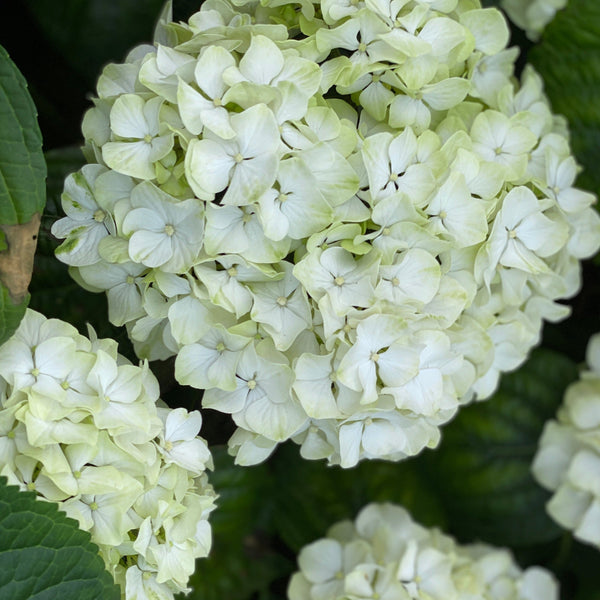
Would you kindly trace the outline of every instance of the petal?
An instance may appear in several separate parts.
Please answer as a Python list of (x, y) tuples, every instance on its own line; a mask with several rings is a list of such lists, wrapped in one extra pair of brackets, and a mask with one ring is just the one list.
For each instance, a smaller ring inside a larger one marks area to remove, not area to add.
[(257, 35), (252, 37), (250, 45), (248, 49), (240, 61), (239, 69), (245, 78), (255, 83), (268, 85), (280, 72), (284, 63), (284, 59), (282, 53), (272, 40), (262, 35)]
[(191, 140), (185, 158), (185, 172), (188, 182), (198, 197), (205, 200), (213, 200), (214, 194), (224, 190), (228, 186), (231, 170), (235, 163), (233, 157), (229, 154), (223, 145), (211, 139)]

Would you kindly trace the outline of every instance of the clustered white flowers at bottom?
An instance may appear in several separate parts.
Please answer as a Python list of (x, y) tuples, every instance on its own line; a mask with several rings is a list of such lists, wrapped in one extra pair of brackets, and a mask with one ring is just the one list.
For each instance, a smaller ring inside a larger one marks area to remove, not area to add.
[(514, 78), (515, 49), (506, 49), (509, 31), (499, 10), (482, 8), (477, 0), (403, 0), (399, 2), (209, 0), (185, 23), (174, 23), (165, 15), (154, 46), (137, 47), (122, 65), (109, 65), (98, 80), (98, 97), (83, 120), (88, 165), (65, 181), (64, 216), (51, 229), (63, 242), (56, 252), (86, 289), (107, 292), (111, 322), (125, 326), (139, 356), (153, 360), (175, 356), (176, 380), (204, 391), (204, 406), (230, 414), (238, 429), (228, 444), (238, 464), (254, 464), (266, 458), (280, 442), (293, 438), (303, 456), (349, 467), (366, 458), (399, 460), (438, 444), (441, 428), (464, 403), (492, 395), (501, 373), (517, 368), (539, 340), (542, 321), (563, 319), (570, 309), (555, 301), (573, 296), (580, 286), (579, 260), (592, 255), (600, 245), (600, 219), (592, 206), (596, 197), (574, 187), (578, 168), (570, 150), (564, 121), (552, 114), (539, 77), (530, 66)]
[(572, 531), (577, 539), (600, 548), (600, 332), (590, 338), (586, 354), (588, 369), (582, 372), (579, 379), (568, 387), (556, 419), (546, 423), (532, 467), (532, 471), (538, 482), (553, 493), (546, 507), (550, 516), (563, 527)]
[(538, 40), (547, 24), (554, 18), (556, 12), (566, 7), (568, 0), (501, 0), (500, 5), (514, 23), (526, 32), (528, 38), (534, 41)]
[(354, 522), (344, 520), (330, 528), (326, 537), (303, 547), (298, 558), (299, 571), (292, 576), (288, 588), (288, 600), (542, 600), (559, 600), (558, 585), (549, 571), (539, 567), (520, 569), (508, 550), (494, 548), (483, 544), (460, 545), (437, 529), (428, 529), (414, 522), (408, 512), (402, 507), (390, 504), (370, 504), (361, 510)]
[(123, 600), (172, 600), (175, 593), (188, 590), (187, 582), (194, 569), (195, 558), (207, 556), (212, 542), (208, 516), (215, 506), (215, 494), (206, 476), (213, 460), (204, 439), (197, 437), (202, 421), (199, 411), (173, 410), (159, 406), (159, 385), (145, 362), (136, 367), (117, 353), (116, 341), (96, 338), (91, 329), (89, 339), (79, 334), (73, 326), (28, 310), (16, 333), (0, 347), (0, 474), (24, 490), (35, 491), (39, 498), (55, 502), (87, 532), (99, 547), (107, 569), (121, 587)]

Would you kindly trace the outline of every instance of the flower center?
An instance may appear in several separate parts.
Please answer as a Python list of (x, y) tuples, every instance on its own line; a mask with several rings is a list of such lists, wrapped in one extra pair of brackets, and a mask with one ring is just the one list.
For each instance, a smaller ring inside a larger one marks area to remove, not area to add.
[(216, 349), (218, 352), (222, 352), (224, 351), (226, 347), (224, 343), (221, 341), (216, 345)]
[(166, 226), (165, 224), (164, 232), (170, 237), (175, 233), (175, 229), (174, 228), (171, 224), (167, 224)]
[(149, 134), (146, 134), (143, 139), (146, 143), (150, 144), (153, 138), (154, 137)]
[(443, 211), (440, 211), (439, 216), (440, 219), (445, 219), (447, 216), (447, 212), (445, 210), (441, 210)]
[(32, 491), (36, 490), (35, 489), (35, 483), (33, 482), (28, 482), (26, 488), (27, 486), (27, 490)]
[(70, 387), (70, 385), (68, 381), (64, 381), (61, 383), (61, 387), (65, 390), (68, 390)]
[(94, 500), (89, 506), (90, 510), (94, 511), (99, 509), (97, 508), (99, 508), (97, 503)]
[(244, 160), (244, 157), (240, 154), (242, 153), (237, 153), (234, 157), (235, 162), (239, 164), (240, 163)]
[(276, 301), (277, 301), (277, 304), (283, 307), (286, 306), (288, 301), (286, 297), (284, 296), (279, 296)]
[(508, 232), (510, 238), (513, 239), (517, 237), (517, 233), (516, 230), (513, 229)]
[(37, 377), (40, 373), (39, 369), (37, 368), (33, 368), (30, 372), (31, 375), (35, 377)]
[(400, 282), (398, 277), (393, 277), (391, 281), (392, 285), (396, 287), (398, 286)]
[(360, 42), (358, 46), (358, 51), (362, 53), (365, 53), (367, 49), (367, 45), (363, 42)]
[(288, 195), (284, 193), (280, 193), (278, 196), (277, 200), (281, 203), (283, 203), (288, 200)]
[(247, 381), (247, 386), (249, 390), (254, 390), (257, 384), (255, 380), (254, 379), (250, 379), (252, 380)]
[(221, 107), (222, 105), (222, 99), (218, 97), (213, 99), (213, 103), (215, 107)]
[(105, 217), (105, 212), (100, 209), (99, 209), (94, 212), (93, 218), (96, 222), (100, 223), (104, 221)]
[(380, 357), (380, 356), (378, 353), (374, 352), (372, 352), (370, 356), (370, 360), (376, 363), (377, 363)]
[(335, 285), (339, 286), (340, 287), (344, 284), (345, 280), (343, 276), (336, 276), (334, 280)]
[(235, 267), (231, 267), (227, 270), (227, 274), (231, 277), (236, 277), (238, 273), (236, 268)]

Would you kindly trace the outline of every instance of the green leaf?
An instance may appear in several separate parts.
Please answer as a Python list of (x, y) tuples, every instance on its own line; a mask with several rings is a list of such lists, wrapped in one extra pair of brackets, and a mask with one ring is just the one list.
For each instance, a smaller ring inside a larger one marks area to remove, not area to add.
[(6, 478), (0, 477), (0, 598), (8, 600), (120, 600), (120, 590), (104, 567), (104, 563), (98, 553), (97, 545), (90, 543), (90, 534), (79, 529), (77, 522), (60, 512), (56, 504), (39, 501), (33, 492), (21, 492), (16, 486), (6, 486)]
[(579, 163), (585, 168), (580, 176), (578, 184), (595, 192), (600, 192), (600, 172), (597, 167), (600, 162), (600, 89), (600, 3), (596, 0), (570, 0), (566, 8), (558, 13), (545, 31), (542, 42), (530, 52), (529, 59), (544, 79), (546, 92), (551, 101), (554, 112), (562, 114), (568, 119), (572, 135), (572, 146)]
[(11, 298), (7, 288), (0, 284), (0, 344), (9, 339), (16, 330), (24, 315), (29, 302), (30, 297), (29, 293), (22, 302), (15, 304)]
[(0, 138), (0, 225), (19, 225), (29, 222), (35, 213), (41, 213), (45, 203), (45, 186), (46, 168), (42, 150), (42, 137), (38, 126), (36, 109), (30, 96), (24, 78), (9, 57), (5, 49), (0, 45), (0, 130), (3, 134)]
[(530, 472), (530, 467), (545, 422), (554, 417), (557, 407), (561, 404), (564, 390), (577, 376), (577, 369), (574, 363), (559, 353), (539, 348), (519, 371), (504, 376), (498, 392), (489, 400), (463, 408), (453, 422), (444, 429), (441, 446), (425, 458), (425, 468), (442, 501), (448, 516), (449, 532), (464, 542), (480, 540), (497, 545), (519, 547), (544, 543), (559, 537), (562, 530), (546, 515), (545, 506), (550, 494), (536, 484)]
[(36, 109), (27, 90), (26, 82), (4, 48), (0, 46), (0, 247), (0, 345), (13, 334), (23, 316), (29, 300), (27, 289), (30, 281), (41, 214), (45, 203), (45, 187), (46, 167), (42, 151), (42, 139), (37, 120)]

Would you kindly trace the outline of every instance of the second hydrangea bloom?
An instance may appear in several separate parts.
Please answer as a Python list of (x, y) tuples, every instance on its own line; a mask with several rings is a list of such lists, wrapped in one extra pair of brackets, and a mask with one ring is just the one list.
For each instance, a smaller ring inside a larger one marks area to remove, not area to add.
[(579, 287), (579, 259), (591, 255), (600, 244), (600, 229), (591, 194), (572, 188), (576, 172), (562, 121), (551, 114), (537, 74), (526, 68), (519, 83), (512, 77), (515, 52), (505, 49), (509, 32), (499, 12), (465, 0), (408, 0), (398, 3), (328, 1), (294, 3), (209, 0), (185, 24), (163, 19), (155, 46), (135, 49), (124, 65), (109, 65), (98, 82), (98, 97), (83, 122), (89, 164), (67, 181), (63, 201), (66, 217), (54, 225), (53, 233), (65, 239), (57, 255), (73, 267), (73, 275), (89, 289), (107, 291), (112, 322), (125, 324), (140, 356), (159, 360), (175, 354), (177, 380), (204, 390), (204, 405), (231, 414), (238, 428), (229, 445), (239, 464), (259, 463), (281, 442), (292, 437), (306, 458), (323, 458), (348, 468), (363, 458), (401, 459), (438, 444), (441, 426), (476, 395), (483, 399), (494, 391), (500, 373), (517, 367), (538, 339), (542, 321), (562, 319), (569, 310), (554, 301), (573, 295)]
[(211, 531), (207, 516), (214, 508), (215, 495), (207, 477), (207, 469), (212, 468), (212, 459), (205, 441), (197, 436), (202, 422), (200, 412), (158, 407), (159, 384), (145, 363), (135, 367), (117, 353), (117, 344), (112, 340), (83, 337), (70, 325), (29, 310), (14, 336), (0, 348), (0, 474), (21, 488), (35, 491), (41, 499), (55, 502), (87, 532), (99, 547), (107, 569), (121, 586), (123, 600), (172, 600), (175, 593), (187, 590), (187, 582), (194, 569), (195, 558), (208, 555), (211, 544)]

